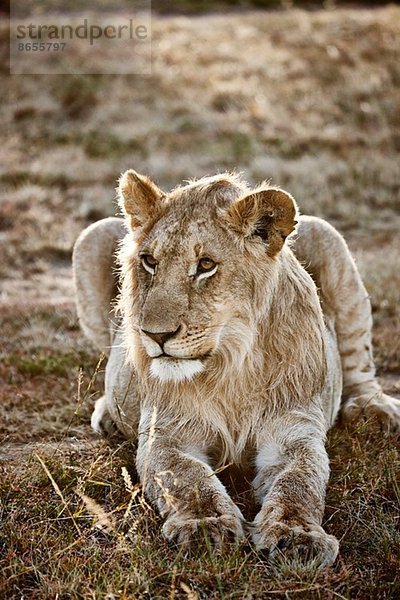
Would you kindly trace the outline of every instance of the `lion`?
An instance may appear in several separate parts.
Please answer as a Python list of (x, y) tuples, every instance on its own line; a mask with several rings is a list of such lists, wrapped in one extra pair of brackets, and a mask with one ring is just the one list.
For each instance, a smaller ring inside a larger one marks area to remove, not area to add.
[[(265, 183), (252, 190), (238, 175), (226, 173), (187, 182), (166, 194), (147, 177), (128, 169), (120, 178), (117, 197), (125, 218), (107, 218), (88, 227), (77, 240), (73, 257), (78, 313), (83, 331), (108, 357), (105, 379), (105, 394), (96, 404), (91, 424), (98, 433), (116, 430), (137, 444), (136, 468), (145, 492), (165, 520), (162, 531), (166, 538), (188, 546), (202, 531), (218, 546), (225, 540), (241, 541), (248, 530), (257, 549), (291, 559), (299, 556), (324, 567), (333, 564), (338, 553), (338, 541), (321, 527), (330, 466), (325, 445), (327, 431), (336, 421), (340, 410), (344, 421), (375, 415), (388, 427), (400, 427), (400, 401), (385, 395), (376, 379), (371, 344), (371, 303), (343, 237), (330, 225), (317, 217), (299, 216), (295, 200), (288, 192)], [(247, 523), (215, 471), (229, 464), (239, 465), (243, 473), (254, 473), (252, 484), (260, 508), (252, 523)]]

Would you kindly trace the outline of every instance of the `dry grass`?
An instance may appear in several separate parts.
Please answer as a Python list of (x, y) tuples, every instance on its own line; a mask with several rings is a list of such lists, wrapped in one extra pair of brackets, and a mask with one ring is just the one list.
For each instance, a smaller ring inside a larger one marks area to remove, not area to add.
[[(319, 574), (298, 566), (289, 571), (285, 565), (270, 564), (247, 545), (237, 548), (227, 546), (220, 552), (212, 550), (206, 540), (189, 556), (160, 538), (160, 519), (145, 502), (132, 472), (132, 484), (123, 472), (125, 466), (131, 471), (133, 452), (129, 445), (112, 447), (93, 439), (80, 421), (78, 439), (71, 437), (72, 429), (66, 425), (60, 428), (58, 441), (45, 444), (10, 444), (3, 449), (8, 459), (2, 470), (1, 484), (3, 528), (0, 537), (4, 553), (2, 563), (4, 597), (61, 598), (110, 598), (187, 598), (189, 589), (195, 598), (256, 598), (273, 596), (312, 598), (397, 598), (400, 591), (398, 575), (400, 538), (397, 526), (399, 497), (398, 478), (400, 459), (393, 442), (369, 425), (352, 434), (337, 430), (331, 433), (329, 442), (332, 470), (325, 519), (327, 529), (341, 539), (341, 555), (335, 567)], [(59, 407), (60, 420), (68, 421), (69, 416)], [(47, 434), (46, 423), (42, 422), (42, 439)], [(39, 390), (45, 383), (35, 378)], [(40, 395), (37, 410), (42, 410)]]
[[(91, 435), (88, 415), (102, 387), (102, 367), (95, 369), (99, 358), (81, 337), (72, 303), (70, 256), (75, 235), (92, 220), (114, 213), (113, 188), (120, 171), (129, 166), (148, 173), (167, 189), (183, 179), (228, 168), (242, 169), (253, 182), (270, 177), (296, 195), (302, 211), (326, 217), (344, 233), (357, 259), (374, 306), (376, 361), (389, 393), (400, 394), (399, 241), (400, 212), (398, 162), (400, 143), (400, 8), (393, 6), (372, 10), (299, 11), (153, 18), (153, 77), (1, 77), (9, 93), (0, 99), (2, 119), (0, 218), (0, 403), (1, 469), (0, 596), (6, 598), (307, 598), (394, 599), (400, 597), (399, 466), (398, 439), (384, 437), (372, 424), (360, 425), (358, 432), (332, 431), (329, 441), (332, 470), (325, 518), (327, 530), (341, 538), (341, 555), (334, 568), (321, 573), (269, 563), (248, 546), (215, 552), (206, 541), (188, 556), (160, 539), (160, 520), (144, 500), (132, 472), (133, 448), (108, 445)], [(0, 28), (3, 41), (8, 36), (5, 22)], [(132, 477), (132, 484), (120, 469), (127, 467)]]

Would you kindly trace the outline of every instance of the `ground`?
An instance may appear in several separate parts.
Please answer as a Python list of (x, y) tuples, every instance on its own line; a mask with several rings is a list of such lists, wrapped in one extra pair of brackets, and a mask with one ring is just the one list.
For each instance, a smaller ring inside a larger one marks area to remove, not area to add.
[[(355, 432), (334, 428), (328, 441), (332, 470), (324, 522), (327, 530), (339, 538), (342, 550), (335, 566), (320, 573), (298, 567), (290, 572), (281, 564), (271, 564), (247, 545), (214, 551), (205, 539), (189, 556), (160, 537), (161, 520), (145, 502), (133, 470), (133, 448), (100, 441), (89, 428), (90, 411), (101, 390), (104, 363), (79, 331), (73, 300), (70, 264), (72, 244), (81, 229), (96, 219), (115, 213), (114, 186), (119, 173), (130, 166), (153, 177), (166, 190), (187, 178), (236, 167), (254, 183), (269, 178), (295, 195), (302, 212), (325, 217), (344, 234), (362, 272), (373, 305), (375, 358), (384, 389), (399, 397), (400, 352), (399, 267), (400, 184), (398, 166), (400, 139), (400, 7), (390, 7), (315, 11), (252, 12), (194, 17), (153, 17), (153, 76), (93, 76), (9, 77), (4, 70), (1, 85), (9, 91), (0, 98), (2, 119), (0, 218), (0, 407), (1, 465), (0, 596), (6, 598), (327, 598), (392, 599), (400, 597), (399, 481), (400, 477), (399, 439), (382, 433), (374, 423), (360, 423)], [(8, 29), (3, 21), (0, 32), (4, 43)]]

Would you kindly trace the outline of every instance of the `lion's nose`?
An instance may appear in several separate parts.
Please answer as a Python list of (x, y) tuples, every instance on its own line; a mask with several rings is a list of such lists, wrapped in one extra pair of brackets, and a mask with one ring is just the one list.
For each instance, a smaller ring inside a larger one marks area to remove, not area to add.
[(180, 325), (176, 330), (167, 332), (153, 332), (146, 330), (142, 328), (142, 332), (146, 335), (152, 339), (162, 347), (167, 341), (177, 335), (181, 328)]

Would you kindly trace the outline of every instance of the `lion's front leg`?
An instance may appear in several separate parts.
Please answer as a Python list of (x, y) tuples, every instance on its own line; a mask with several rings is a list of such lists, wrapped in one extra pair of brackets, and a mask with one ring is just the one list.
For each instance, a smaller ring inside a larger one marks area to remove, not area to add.
[(116, 426), (111, 417), (107, 408), (107, 403), (105, 395), (96, 400), (94, 411), (91, 416), (91, 426), (94, 431), (99, 434), (104, 436), (111, 437), (117, 434), (118, 430)]
[(157, 506), (162, 516), (167, 517), (162, 530), (165, 538), (187, 545), (206, 534), (215, 545), (220, 546), (223, 539), (239, 541), (243, 536), (243, 516), (226, 491), (222, 484), (205, 461), (180, 448), (167, 432), (155, 427), (153, 434), (147, 427), (144, 431), (141, 425), (137, 458), (137, 469), (146, 494), (150, 501)]
[(321, 526), (324, 509), (325, 489), (329, 474), (328, 459), (322, 438), (304, 439), (283, 445), (269, 441), (260, 447), (257, 460), (259, 468), (254, 484), (256, 492), (263, 506), (253, 522), (253, 539), (257, 548), (267, 550), (271, 557), (282, 556), (307, 562), (312, 560), (321, 566), (329, 566), (335, 561), (339, 546), (336, 538), (326, 533)]

